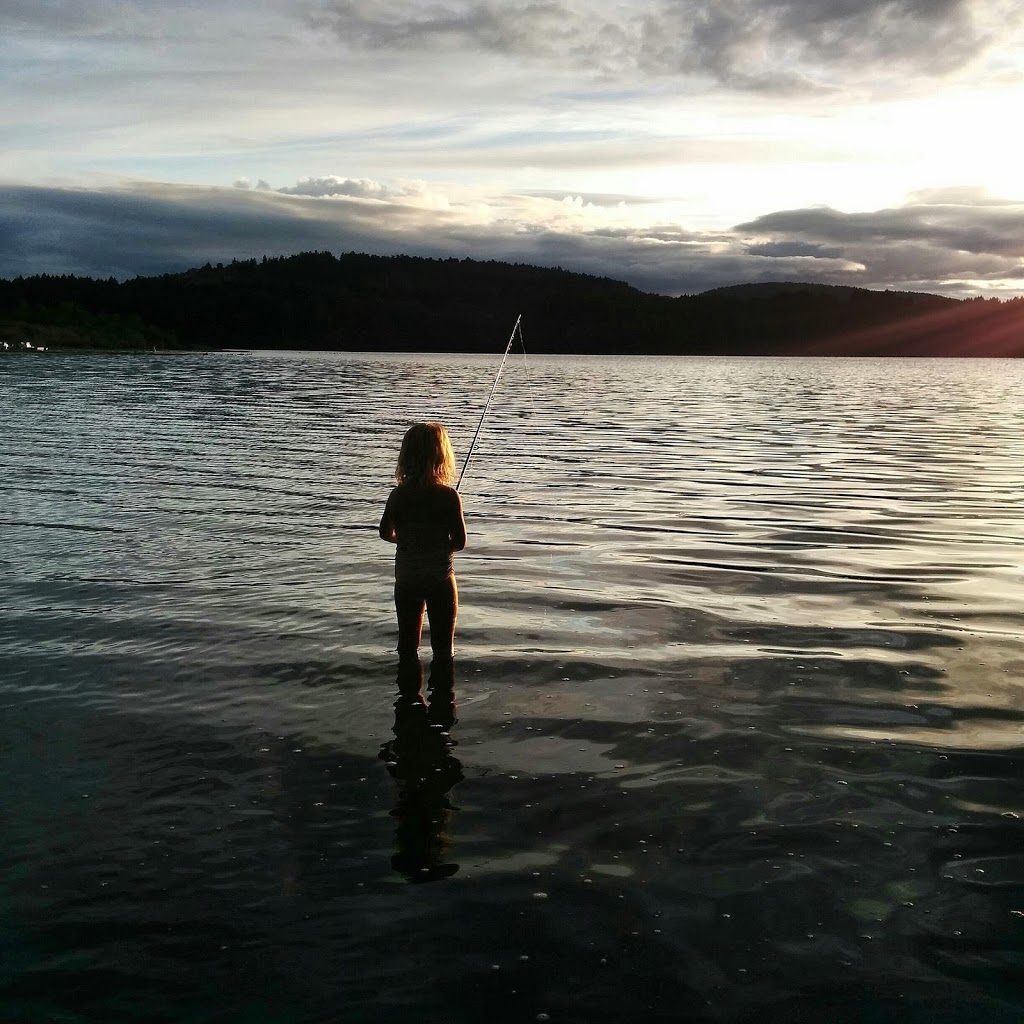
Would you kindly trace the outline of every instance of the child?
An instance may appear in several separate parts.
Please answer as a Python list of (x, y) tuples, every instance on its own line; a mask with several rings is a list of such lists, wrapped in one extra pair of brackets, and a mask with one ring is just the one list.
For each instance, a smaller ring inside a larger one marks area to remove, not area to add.
[(403, 438), (394, 478), (397, 484), (388, 497), (379, 528), (380, 538), (397, 545), (394, 595), (398, 625), (399, 687), (415, 667), (415, 690), (419, 691), (418, 652), (425, 609), (429, 620), (432, 654), (431, 687), (453, 677), (454, 637), (458, 605), (458, 596), (452, 554), (466, 547), (466, 529), (460, 496), (451, 484), (455, 478), (455, 460), (448, 433), (440, 423), (426, 422), (412, 425)]

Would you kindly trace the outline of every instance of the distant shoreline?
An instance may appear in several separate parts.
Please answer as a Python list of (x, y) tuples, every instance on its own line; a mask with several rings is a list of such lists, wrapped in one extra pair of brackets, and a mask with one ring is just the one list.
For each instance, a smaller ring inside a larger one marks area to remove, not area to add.
[[(115, 357), (222, 355), (252, 355), (271, 356), (277, 354), (295, 356), (310, 354), (331, 354), (343, 356), (376, 356), (463, 357), (493, 358), (494, 354), (484, 352), (397, 350), (298, 349), (248, 349), (182, 348), (162, 350), (152, 350), (136, 348), (98, 348), (73, 347), (26, 351), (0, 351), (0, 357), (108, 356)], [(766, 353), (640, 353), (590, 352), (562, 353), (539, 352), (527, 354), (527, 358), (570, 360), (575, 359), (711, 359), (718, 360), (741, 359), (797, 359), (830, 360), (884, 359), (957, 360), (1002, 360), (1022, 358), (1022, 354), (1000, 355), (975, 355), (963, 353), (909, 354), (896, 352), (874, 353), (802, 353), (788, 352)]]
[(241, 261), (160, 276), (123, 281), (46, 275), (0, 282), (0, 340), (17, 346), (27, 343), (53, 351), (312, 351), (487, 354), (502, 346), (511, 326), (521, 314), (526, 351), (535, 354), (596, 355), (766, 355), (1019, 357), (1024, 354), (1024, 299), (955, 299), (924, 293), (885, 291), (795, 282), (744, 285), (674, 298), (641, 292), (619, 281), (521, 264), (311, 252), (283, 258)]

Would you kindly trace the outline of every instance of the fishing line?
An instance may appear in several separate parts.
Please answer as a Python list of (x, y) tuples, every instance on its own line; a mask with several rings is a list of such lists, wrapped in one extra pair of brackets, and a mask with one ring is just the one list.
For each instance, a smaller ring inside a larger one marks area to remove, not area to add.
[[(535, 395), (528, 369), (528, 363), (521, 326), (522, 313), (517, 318), (480, 418), (456, 486), (458, 490), (466, 473), (485, 419), (500, 379), (511, 348), (518, 333), (523, 358), (523, 367), (531, 397), (535, 404)], [(543, 610), (543, 617), (540, 627), (542, 633), (547, 626), (548, 608), (545, 600), (542, 604)], [(550, 570), (553, 565), (553, 552), (549, 552), (549, 577)]]
[[(486, 416), (503, 371), (504, 367), (517, 333), (519, 333), (521, 345), (522, 343), (521, 325), (522, 313), (517, 318), (489, 394), (475, 432), (464, 464), (456, 485), (456, 490), (460, 489), (462, 481), (468, 468), (471, 459)], [(523, 347), (524, 357), (525, 361), (525, 347)]]
[(535, 399), (536, 395), (533, 387), (532, 380), (529, 373), (527, 355), (525, 349), (525, 344), (520, 323), (518, 333), (523, 360), (523, 368), (524, 376), (526, 380), (532, 404), (536, 405)]

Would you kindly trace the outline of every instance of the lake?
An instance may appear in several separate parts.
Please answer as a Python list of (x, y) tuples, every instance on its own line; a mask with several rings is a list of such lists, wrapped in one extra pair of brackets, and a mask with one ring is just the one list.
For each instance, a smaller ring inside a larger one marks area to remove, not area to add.
[(0, 358), (0, 591), (2, 799), (0, 1017), (4, 1022), (246, 1022), (802, 1022), (1020, 1022), (1024, 1014), (1024, 361), (724, 358), (510, 358), (462, 486), (470, 541), (456, 561), (462, 603), (456, 642), (457, 722), (445, 733), (396, 700), (391, 548), (376, 533), (402, 433), (412, 420), (441, 419), (464, 459), (498, 365), (495, 357), (304, 353), (44, 354)]

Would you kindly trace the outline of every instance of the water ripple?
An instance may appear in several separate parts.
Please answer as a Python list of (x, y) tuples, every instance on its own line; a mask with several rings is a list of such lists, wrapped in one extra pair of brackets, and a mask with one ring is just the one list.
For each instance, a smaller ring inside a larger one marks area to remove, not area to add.
[(572, 1022), (929, 1019), (1018, 1022), (1022, 944), (1024, 577), (1024, 366), (1015, 361), (546, 358), (510, 361), (463, 487), (471, 544), (458, 558), (461, 605), (454, 700), (435, 695), (420, 727), (401, 717), (396, 698), (390, 552), (375, 536), (399, 437), (410, 420), (442, 419), (464, 454), (497, 368), (493, 358), (312, 353), (43, 355), (0, 361), (0, 532), (0, 603), (4, 939), (0, 1015), (4, 1020), (251, 1021), (415, 1020)]

